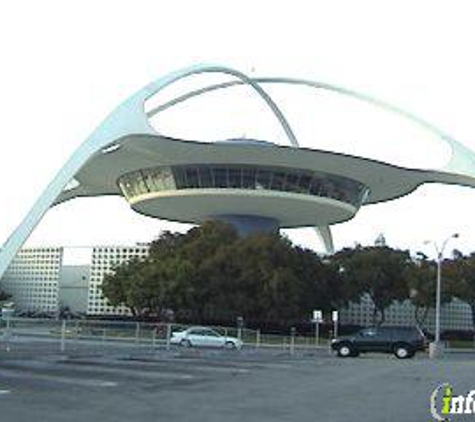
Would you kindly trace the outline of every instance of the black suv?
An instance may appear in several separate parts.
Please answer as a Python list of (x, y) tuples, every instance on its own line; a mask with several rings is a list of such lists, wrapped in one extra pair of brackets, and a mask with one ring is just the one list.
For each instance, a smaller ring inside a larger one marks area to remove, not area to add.
[(364, 352), (374, 352), (393, 353), (398, 359), (412, 358), (417, 351), (425, 350), (427, 345), (427, 341), (422, 331), (416, 327), (399, 327), (381, 326), (379, 327), (371, 327), (363, 329), (351, 336), (345, 336), (332, 340), (331, 347), (341, 357), (355, 357)]

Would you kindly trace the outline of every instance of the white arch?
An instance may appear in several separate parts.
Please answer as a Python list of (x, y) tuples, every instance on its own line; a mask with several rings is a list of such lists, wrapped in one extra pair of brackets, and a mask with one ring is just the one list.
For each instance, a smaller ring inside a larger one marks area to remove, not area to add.
[[(449, 135), (430, 123), (406, 111), (387, 102), (356, 91), (336, 85), (308, 80), (282, 77), (260, 77), (252, 79), (259, 84), (282, 84), (301, 85), (336, 92), (343, 95), (349, 96), (399, 115), (413, 122), (423, 128), (434, 134), (449, 145), (452, 152), (450, 160), (441, 170), (452, 172), (466, 176), (470, 176), (475, 177), (475, 153)], [(173, 99), (151, 110), (147, 114), (151, 117), (160, 112), (189, 99), (215, 90), (223, 89), (238, 85), (242, 85), (243, 81), (229, 81), (223, 83), (212, 85), (195, 90)]]
[(41, 194), (23, 220), (5, 242), (0, 252), (0, 278), (2, 277), (11, 262), (19, 250), (50, 207), (54, 205), (56, 201), (67, 185), (90, 158), (99, 153), (107, 146), (120, 141), (123, 137), (133, 134), (156, 134), (155, 130), (150, 126), (147, 115), (144, 110), (145, 101), (167, 86), (179, 80), (192, 75), (204, 73), (221, 73), (233, 76), (250, 85), (264, 99), (279, 121), (293, 146), (298, 146), (297, 140), (290, 126), (281, 111), (264, 90), (255, 82), (242, 73), (233, 69), (222, 66), (201, 64), (173, 72), (149, 84), (134, 94), (117, 107), (76, 151), (72, 155)]
[[(257, 77), (252, 80), (262, 85), (266, 83), (275, 84), (288, 84), (308, 86), (313, 88), (326, 90), (349, 96), (399, 115), (413, 122), (423, 128), (434, 134), (449, 145), (451, 149), (451, 156), (448, 162), (442, 168), (443, 172), (453, 173), (464, 176), (475, 177), (475, 156), (474, 152), (464, 146), (449, 135), (430, 123), (402, 109), (382, 100), (370, 96), (365, 94), (336, 85), (302, 79), (279, 77)], [(241, 85), (246, 82), (234, 80), (201, 88), (187, 93), (171, 100), (150, 110), (147, 114), (150, 117), (173, 106), (192, 98), (209, 92), (234, 86)], [(327, 253), (334, 253), (334, 248), (333, 237), (329, 226), (314, 227), (317, 234), (324, 246)]]
[[(210, 91), (240, 84), (249, 84), (266, 102), (277, 118), (285, 132), (292, 146), (299, 146), (296, 137), (281, 111), (260, 85), (260, 83), (280, 83), (297, 84), (326, 89), (348, 95), (373, 104), (403, 116), (436, 134), (452, 147), (452, 155), (450, 161), (443, 169), (447, 176), (456, 176), (456, 178), (446, 177), (449, 183), (464, 183), (464, 177), (475, 178), (475, 154), (463, 145), (427, 122), (405, 111), (385, 102), (351, 90), (333, 85), (305, 80), (286, 78), (250, 78), (238, 71), (222, 66), (201, 64), (173, 72), (149, 84), (131, 96), (114, 110), (83, 144), (78, 148), (45, 189), (21, 223), (5, 242), (0, 253), (0, 279), (18, 251), (47, 211), (56, 202), (68, 183), (91, 158), (100, 153), (102, 149), (114, 143), (120, 142), (121, 138), (134, 134), (156, 134), (155, 130), (150, 126), (148, 118), (160, 111), (194, 96)], [(145, 101), (165, 87), (185, 77), (201, 73), (220, 73), (232, 75), (240, 80), (210, 86), (188, 93), (152, 110), (147, 114), (144, 110)], [(316, 227), (317, 232), (328, 250), (332, 250), (333, 244), (329, 227)], [(71, 191), (70, 199), (80, 193), (81, 186), (78, 192)]]

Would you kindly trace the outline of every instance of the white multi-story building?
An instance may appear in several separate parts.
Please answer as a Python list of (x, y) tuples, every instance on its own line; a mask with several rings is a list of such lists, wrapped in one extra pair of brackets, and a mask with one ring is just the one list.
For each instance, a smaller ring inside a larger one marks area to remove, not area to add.
[(130, 311), (125, 306), (114, 307), (108, 304), (108, 301), (103, 297), (101, 285), (105, 275), (110, 274), (114, 269), (114, 267), (135, 257), (142, 258), (147, 256), (149, 248), (148, 244), (140, 244), (135, 246), (110, 246), (94, 247), (92, 253), (91, 271), (88, 295), (87, 312), (88, 315), (127, 315)]
[(111, 273), (116, 265), (123, 263), (134, 257), (144, 258), (148, 253), (149, 245), (142, 244), (133, 246), (101, 246), (86, 248), (90, 250), (86, 261), (79, 265), (71, 265), (64, 259), (74, 248), (52, 247), (43, 247), (25, 248), (21, 250), (11, 264), (0, 282), (0, 289), (11, 295), (16, 308), (21, 311), (57, 312), (62, 308), (67, 307), (74, 312), (92, 315), (121, 315), (128, 314), (129, 310), (125, 306), (115, 307), (110, 306), (102, 294), (101, 285), (105, 275)]
[(63, 252), (63, 247), (38, 247), (34, 248), (25, 248), (20, 251), (10, 265), (0, 283), (0, 288), (11, 295), (16, 307), (23, 310), (53, 312), (58, 310), (59, 302), (58, 292), (62, 266)]

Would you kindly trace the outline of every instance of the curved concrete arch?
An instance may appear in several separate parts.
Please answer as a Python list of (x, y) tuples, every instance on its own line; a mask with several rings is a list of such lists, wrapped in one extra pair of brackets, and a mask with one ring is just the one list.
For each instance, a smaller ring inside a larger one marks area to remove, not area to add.
[[(230, 68), (214, 65), (200, 64), (170, 73), (145, 86), (119, 105), (72, 155), (41, 194), (20, 224), (7, 239), (0, 252), (0, 278), (2, 277), (14, 257), (45, 214), (56, 202), (68, 183), (89, 160), (108, 146), (115, 143), (120, 144), (120, 139), (132, 134), (156, 134), (155, 130), (150, 126), (147, 115), (144, 110), (145, 101), (167, 86), (179, 80), (195, 74), (206, 73), (221, 73), (233, 76), (252, 86), (266, 102), (278, 119), (293, 146), (298, 146), (297, 140), (287, 121), (278, 107), (263, 89), (255, 82), (242, 73)], [(81, 186), (76, 187), (80, 193)]]
[[(174, 82), (185, 77), (202, 73), (221, 73), (228, 74), (237, 78), (240, 85), (250, 85), (266, 103), (273, 113), (281, 125), (289, 140), (291, 145), (297, 147), (299, 146), (297, 139), (290, 125), (280, 109), (264, 89), (260, 86), (258, 82), (242, 73), (233, 69), (217, 66), (210, 65), (196, 70), (191, 73), (178, 78), (173, 81)], [(150, 87), (152, 91), (147, 97), (144, 102), (152, 96), (158, 93), (165, 86), (156, 87), (154, 83), (146, 87), (147, 91)], [(147, 117), (151, 117), (159, 112), (155, 110), (154, 114), (146, 113)]]
[[(349, 96), (399, 115), (410, 120), (421, 127), (436, 135), (450, 146), (452, 153), (450, 160), (441, 170), (475, 177), (475, 153), (449, 135), (425, 120), (411, 113), (385, 101), (376, 98), (353, 90), (336, 85), (308, 80), (282, 77), (258, 77), (252, 79), (259, 84), (284, 84), (301, 85), (330, 91), (339, 93), (343, 95)], [(239, 81), (231, 81), (213, 85), (189, 92), (181, 96), (175, 98), (151, 110), (147, 114), (151, 117), (160, 112), (191, 98), (213, 91), (243, 84), (245, 82)]]
[[(145, 86), (120, 104), (73, 154), (48, 185), (21, 223), (6, 241), (0, 253), (0, 279), (13, 258), (49, 208), (57, 203), (80, 196), (112, 194), (103, 190), (91, 190), (87, 183), (63, 193), (68, 183), (85, 166), (98, 161), (97, 157), (106, 152), (107, 147), (124, 145), (136, 135), (149, 135), (156, 140), (158, 133), (151, 127), (148, 118), (155, 113), (201, 93), (234, 85), (249, 84), (266, 102), (277, 118), (288, 137), (292, 146), (298, 147), (297, 140), (287, 121), (278, 107), (260, 85), (262, 83), (290, 83), (326, 89), (342, 93), (379, 106), (408, 118), (436, 134), (452, 147), (452, 157), (442, 172), (397, 168), (393, 166), (387, 166), (389, 171), (408, 176), (410, 184), (401, 191), (401, 195), (410, 192), (423, 182), (436, 182), (460, 184), (475, 187), (475, 154), (467, 148), (425, 121), (387, 103), (342, 87), (304, 80), (287, 78), (250, 78), (235, 70), (221, 66), (201, 64), (170, 73)], [(144, 108), (146, 100), (167, 86), (183, 78), (200, 73), (221, 73), (236, 77), (237, 81), (215, 85), (191, 92), (175, 99), (146, 114)], [(328, 251), (332, 250), (332, 240), (329, 226), (316, 227)], [(334, 163), (349, 160), (366, 160), (361, 158), (333, 154)], [(295, 148), (290, 155), (297, 156), (302, 150)], [(382, 166), (382, 163), (372, 162), (376, 166)], [(399, 190), (399, 185), (394, 187)]]
[[(451, 150), (451, 156), (447, 164), (440, 169), (445, 172), (459, 174), (463, 176), (475, 177), (475, 153), (449, 135), (425, 120), (405, 110), (387, 102), (357, 91), (340, 86), (326, 83), (302, 79), (279, 77), (258, 77), (251, 79), (259, 84), (266, 83), (302, 85), (318, 89), (323, 89), (352, 97), (399, 115), (415, 123), (421, 127), (436, 135), (450, 146)], [(244, 81), (229, 81), (223, 83), (212, 85), (195, 90), (173, 99), (149, 111), (147, 114), (151, 118), (158, 113), (187, 100), (215, 90), (223, 89), (244, 84)], [(315, 227), (314, 229), (321, 241), (324, 245), (327, 252), (332, 253), (334, 249), (332, 234), (329, 226)]]
[[(196, 90), (194, 90), (181, 96), (179, 96), (169, 101), (162, 105), (158, 106), (147, 112), (147, 116), (150, 118), (163, 111), (173, 106), (192, 98), (218, 89), (222, 89), (238, 85), (242, 85), (246, 83), (244, 80), (238, 80), (236, 81), (231, 81), (219, 84), (212, 85)], [(317, 235), (324, 248), (325, 252), (330, 254), (334, 252), (334, 244), (330, 226), (319, 226), (314, 228)], [(267, 78), (246, 78), (248, 81), (253, 83), (268, 82)], [(297, 140), (291, 144), (295, 146), (299, 146)], [(279, 116), (277, 115), (278, 119), (280, 120)]]
[[(392, 104), (360, 92), (336, 85), (302, 79), (279, 77), (258, 77), (251, 79), (259, 84), (266, 83), (302, 85), (318, 89), (322, 89), (349, 96), (399, 115), (410, 120), (423, 128), (436, 135), (450, 146), (451, 150), (451, 156), (448, 162), (441, 170), (452, 173), (456, 173), (466, 176), (475, 177), (475, 154), (470, 150), (449, 135), (430, 123)], [(247, 82), (240, 80), (234, 80), (201, 88), (177, 97), (147, 112), (148, 117), (152, 117), (158, 113), (192, 98), (217, 90), (245, 84)], [(329, 226), (314, 227), (316, 232), (327, 253), (333, 253), (334, 249), (333, 237)]]

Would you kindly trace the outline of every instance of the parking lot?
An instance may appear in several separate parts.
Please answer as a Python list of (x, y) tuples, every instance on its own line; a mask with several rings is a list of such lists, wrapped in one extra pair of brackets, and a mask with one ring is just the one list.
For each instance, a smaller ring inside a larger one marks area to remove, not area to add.
[(416, 421), (429, 420), (429, 396), (435, 386), (444, 381), (451, 382), (459, 391), (474, 389), (475, 355), (461, 353), (446, 355), (442, 360), (431, 361), (423, 354), (412, 360), (397, 360), (393, 356), (369, 355), (353, 359), (339, 359), (330, 355), (326, 349), (296, 351), (292, 356), (282, 350), (245, 348), (241, 351), (174, 348), (170, 350), (113, 343), (76, 342), (68, 345), (66, 353), (60, 353), (54, 341), (18, 338), (11, 341), (10, 352), (0, 343), (0, 417), (2, 422), (30, 421), (61, 422), (98, 421), (223, 421), (396, 421)]

